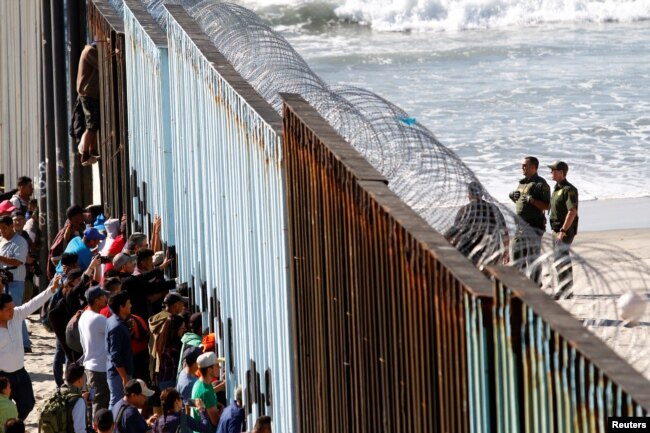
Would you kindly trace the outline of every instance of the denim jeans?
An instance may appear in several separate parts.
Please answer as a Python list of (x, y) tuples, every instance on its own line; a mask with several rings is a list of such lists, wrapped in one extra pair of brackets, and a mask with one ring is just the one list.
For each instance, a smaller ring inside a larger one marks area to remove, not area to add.
[[(25, 287), (25, 281), (13, 281), (8, 283), (7, 292), (12, 296), (15, 306), (21, 306), (23, 302), (24, 293)], [(31, 347), (31, 342), (28, 335), (27, 328), (25, 321), (24, 320), (22, 324), (23, 342), (23, 346), (26, 348)]]
[(56, 342), (55, 351), (53, 361), (53, 374), (55, 382), (57, 387), (61, 387), (64, 383), (64, 374), (63, 376), (64, 369), (64, 365), (67, 365), (67, 359), (60, 343), (57, 338)]
[(124, 385), (121, 377), (117, 371), (113, 368), (109, 368), (107, 372), (107, 378), (108, 386), (110, 391), (110, 395), (109, 410), (112, 410), (113, 406), (118, 403), (120, 399), (124, 398)]

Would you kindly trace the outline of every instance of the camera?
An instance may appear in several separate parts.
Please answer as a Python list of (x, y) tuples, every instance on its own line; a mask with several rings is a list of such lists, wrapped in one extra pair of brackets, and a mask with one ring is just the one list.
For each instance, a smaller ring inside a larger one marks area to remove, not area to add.
[(12, 266), (8, 267), (4, 267), (0, 268), (0, 282), (5, 286), (14, 280), (13, 273), (10, 271), (17, 268), (15, 266)]
[(112, 263), (112, 261), (110, 257), (106, 256), (99, 256), (100, 260), (100, 263), (103, 264)]

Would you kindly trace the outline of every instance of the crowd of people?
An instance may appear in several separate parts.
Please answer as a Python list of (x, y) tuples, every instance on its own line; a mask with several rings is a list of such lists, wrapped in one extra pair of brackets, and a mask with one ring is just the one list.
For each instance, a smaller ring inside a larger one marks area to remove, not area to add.
[[(189, 312), (188, 299), (173, 279), (167, 279), (164, 272), (174, 260), (163, 252), (159, 236), (162, 220), (155, 218), (150, 239), (143, 233), (127, 233), (126, 219), (106, 218), (101, 206), (71, 206), (66, 213), (67, 219), (47, 249), (48, 258), (41, 272), (37, 208), (31, 179), (22, 176), (13, 195), (0, 203), (0, 342), (0, 433), (20, 431), (22, 422), (34, 408), (35, 401), (31, 378), (25, 367), (25, 353), (33, 350), (24, 319), (40, 310), (43, 324), (57, 341), (52, 364), (52, 377), (58, 390), (42, 410), (39, 421), (42, 431), (59, 431), (61, 420), (48, 407), (57, 408), (56, 401), (63, 401), (70, 421), (65, 431), (137, 433), (190, 432), (232, 433), (246, 431), (246, 416), (241, 385), (236, 388), (232, 401), (228, 405), (223, 358), (219, 358), (214, 336), (204, 329), (202, 312)], [(271, 433), (271, 419), (261, 415), (250, 431)], [(48, 279), (47, 288), (39, 294), (34, 276)]]

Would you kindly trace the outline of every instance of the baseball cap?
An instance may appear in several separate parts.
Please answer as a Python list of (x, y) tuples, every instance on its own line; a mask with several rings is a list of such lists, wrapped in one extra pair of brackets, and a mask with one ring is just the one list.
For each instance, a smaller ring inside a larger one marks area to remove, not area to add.
[(1, 202), (0, 203), (0, 213), (8, 213), (12, 212), (16, 209), (10, 201), (11, 200), (5, 200)]
[(148, 388), (144, 381), (140, 379), (130, 379), (124, 387), (125, 394), (141, 394), (147, 397), (150, 397), (154, 395), (154, 391)]
[(88, 239), (89, 240), (104, 240), (106, 237), (102, 234), (95, 228), (91, 227), (86, 229), (83, 233), (84, 238)]
[(214, 352), (207, 352), (202, 354), (197, 358), (197, 362), (200, 368), (203, 368), (212, 366), (216, 364), (217, 362), (217, 358)]
[(188, 303), (189, 299), (186, 297), (184, 297), (175, 292), (169, 292), (165, 297), (162, 304), (169, 305), (167, 306), (172, 305), (178, 302), (181, 302)]
[(165, 258), (165, 252), (163, 251), (159, 251), (153, 254), (153, 264), (154, 266), (158, 266), (163, 263), (163, 262)]
[(553, 170), (558, 170), (562, 171), (567, 172), (569, 168), (567, 163), (557, 160), (559, 161), (556, 161), (550, 165), (548, 165), (549, 168)]
[(136, 257), (125, 253), (118, 253), (113, 259), (113, 266), (118, 270), (123, 266), (131, 262), (135, 262), (136, 261)]
[(92, 286), (86, 291), (85, 296), (88, 303), (89, 304), (90, 304), (94, 301), (102, 296), (110, 296), (110, 293), (108, 291), (104, 290), (99, 286)]

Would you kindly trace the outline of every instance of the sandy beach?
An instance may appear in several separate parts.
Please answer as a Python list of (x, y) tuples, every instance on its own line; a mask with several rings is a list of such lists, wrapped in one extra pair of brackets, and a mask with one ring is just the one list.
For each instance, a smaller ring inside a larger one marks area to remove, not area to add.
[(38, 431), (39, 410), (56, 389), (56, 386), (53, 378), (52, 369), (53, 358), (55, 347), (55, 334), (49, 332), (37, 321), (39, 316), (35, 314), (28, 319), (28, 328), (31, 334), (30, 336), (32, 343), (32, 353), (25, 353), (25, 367), (32, 379), (36, 404), (26, 421), (26, 431), (30, 432), (34, 432)]

